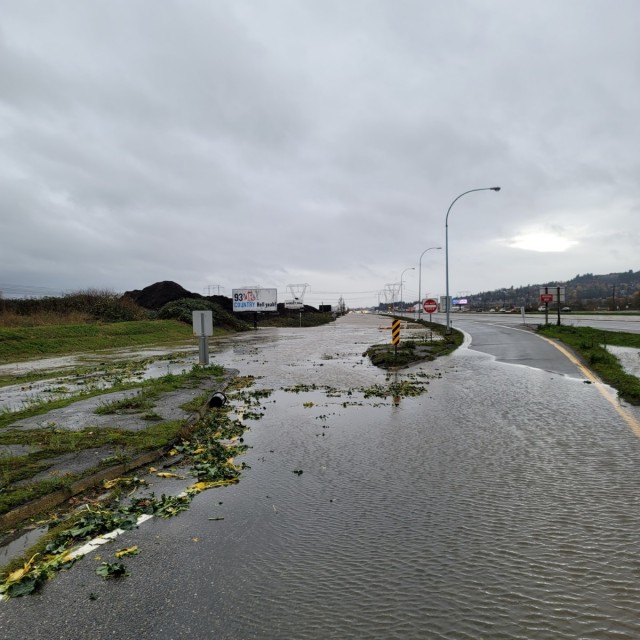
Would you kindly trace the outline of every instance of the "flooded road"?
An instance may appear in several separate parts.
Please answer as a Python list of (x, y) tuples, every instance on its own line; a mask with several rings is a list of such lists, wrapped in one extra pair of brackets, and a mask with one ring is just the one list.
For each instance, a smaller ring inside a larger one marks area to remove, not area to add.
[(215, 343), (212, 361), (258, 377), (257, 387), (274, 389), (244, 440), (252, 447), (242, 459), (250, 466), (239, 485), (204, 492), (193, 501), (190, 511), (168, 521), (155, 519), (122, 536), (120, 547), (138, 543), (143, 553), (127, 562), (132, 575), (121, 582), (99, 580), (91, 557), (56, 578), (40, 595), (0, 604), (1, 637), (60, 638), (403, 638), (550, 638), (640, 638), (640, 440), (601, 393), (577, 369), (554, 366), (547, 353), (542, 367), (500, 361), (490, 348), (492, 340), (500, 348), (500, 333), (476, 335), (487, 353), (464, 347), (452, 356), (406, 369), (396, 378), (426, 385), (427, 392), (417, 397), (364, 397), (374, 385), (387, 385), (397, 377), (372, 367), (361, 354), (370, 344), (389, 341), (388, 318), (349, 315), (332, 325), (313, 329), (267, 329)]

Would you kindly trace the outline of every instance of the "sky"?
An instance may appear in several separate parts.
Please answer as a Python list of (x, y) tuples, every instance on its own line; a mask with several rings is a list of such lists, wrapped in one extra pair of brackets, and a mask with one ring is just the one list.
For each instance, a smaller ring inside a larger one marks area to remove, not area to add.
[(579, 274), (640, 270), (640, 2), (631, 0), (183, 0), (0, 0), (0, 289), (5, 297), (49, 295), (88, 289), (122, 292), (169, 279), (194, 292), (231, 294), (232, 289), (253, 286), (277, 288), (279, 301), (289, 296), (289, 284), (307, 284), (305, 303), (334, 305), (341, 296), (350, 308), (377, 304), (402, 280), (404, 301), (445, 294), (447, 262), (451, 296), (509, 287), (567, 280)]

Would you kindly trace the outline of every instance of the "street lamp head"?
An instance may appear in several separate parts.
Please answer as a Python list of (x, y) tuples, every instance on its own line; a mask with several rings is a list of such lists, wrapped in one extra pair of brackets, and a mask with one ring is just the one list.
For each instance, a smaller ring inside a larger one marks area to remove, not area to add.
[(493, 187), (489, 189), (497, 192), (501, 190), (501, 187), (497, 186), (498, 187)]

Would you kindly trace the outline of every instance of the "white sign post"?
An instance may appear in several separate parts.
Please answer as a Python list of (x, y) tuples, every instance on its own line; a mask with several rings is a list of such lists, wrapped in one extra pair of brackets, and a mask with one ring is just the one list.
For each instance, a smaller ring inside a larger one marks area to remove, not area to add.
[(199, 363), (202, 365), (209, 365), (208, 336), (213, 335), (213, 319), (211, 310), (198, 310), (192, 312), (193, 326), (193, 334), (199, 336)]

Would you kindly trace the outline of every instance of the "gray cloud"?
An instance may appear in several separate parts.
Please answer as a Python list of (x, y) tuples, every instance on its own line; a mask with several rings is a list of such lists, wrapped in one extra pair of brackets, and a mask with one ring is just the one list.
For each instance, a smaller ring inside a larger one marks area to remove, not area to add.
[[(377, 292), (417, 261), (425, 247), (444, 244), (444, 216), (454, 197), (471, 188), (500, 185), (503, 191), (470, 194), (456, 203), (449, 218), (452, 291), (472, 291), (572, 277), (578, 273), (637, 270), (640, 86), (640, 44), (636, 35), (640, 6), (630, 0), (438, 2), (246, 0), (136, 1), (0, 0), (0, 282), (62, 290), (103, 286), (122, 291), (170, 278), (197, 292), (214, 283), (227, 288), (256, 283), (284, 290), (288, 282), (310, 282), (309, 301), (344, 293), (348, 304), (377, 303)], [(574, 241), (564, 252), (542, 253), (514, 247), (514, 239), (535, 233)], [(432, 251), (423, 258), (423, 279), (432, 295), (444, 293), (444, 252)], [(407, 295), (417, 295), (417, 272), (406, 273)]]

